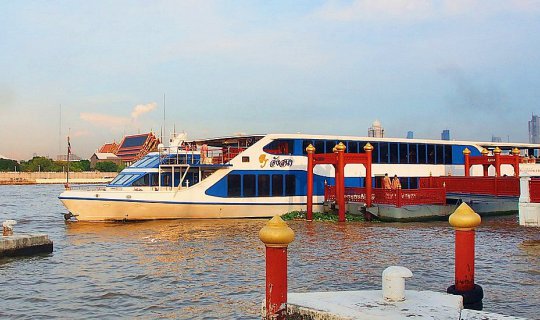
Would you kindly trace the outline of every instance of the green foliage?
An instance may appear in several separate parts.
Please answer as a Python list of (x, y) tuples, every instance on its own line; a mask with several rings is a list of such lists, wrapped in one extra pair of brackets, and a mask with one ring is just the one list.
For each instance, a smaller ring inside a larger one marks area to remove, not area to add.
[(102, 172), (118, 172), (119, 169), (117, 164), (113, 162), (109, 161), (104, 161), (106, 162), (100, 162), (96, 163), (96, 165), (95, 169)]
[(12, 171), (16, 171), (14, 170), (20, 171), (20, 167), (17, 161), (9, 159), (0, 159), (0, 171), (5, 171), (7, 172)]
[[(329, 213), (313, 212), (313, 221), (338, 221), (338, 215), (334, 213)], [(284, 220), (306, 220), (306, 211), (294, 211), (285, 214), (280, 217)], [(358, 215), (346, 214), (346, 221), (365, 221), (363, 215)]]
[[(30, 160), (21, 162), (19, 170), (25, 172), (64, 172), (68, 170), (68, 161), (54, 161), (46, 157), (36, 156)], [(69, 161), (69, 171), (74, 172), (90, 171), (90, 160), (82, 160), (80, 161)]]

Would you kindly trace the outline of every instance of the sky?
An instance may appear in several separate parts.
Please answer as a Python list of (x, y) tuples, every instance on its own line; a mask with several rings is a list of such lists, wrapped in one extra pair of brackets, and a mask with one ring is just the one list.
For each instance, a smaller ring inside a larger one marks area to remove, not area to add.
[(365, 136), (374, 119), (381, 121), (387, 137), (404, 137), (413, 130), (415, 138), (440, 139), (441, 130), (449, 129), (453, 140), (491, 141), (492, 134), (513, 142), (528, 142), (528, 123), (533, 113), (540, 115), (540, 1), (524, 0), (443, 0), (261, 1), (254, 0), (206, 1), (22, 1), (0, 1), (0, 155), (25, 161), (35, 155), (55, 157), (66, 150), (66, 136), (70, 136), (73, 152), (87, 159), (104, 143), (121, 140), (124, 134), (155, 132), (185, 131), (191, 139), (239, 134), (282, 133), (301, 133)]

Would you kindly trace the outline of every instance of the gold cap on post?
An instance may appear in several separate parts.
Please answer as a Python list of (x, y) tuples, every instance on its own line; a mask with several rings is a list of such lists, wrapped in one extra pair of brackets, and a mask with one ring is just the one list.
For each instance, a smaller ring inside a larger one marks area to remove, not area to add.
[(294, 232), (280, 216), (276, 215), (270, 220), (267, 223), (259, 232), (259, 237), (262, 242), (268, 247), (287, 247), (289, 243), (293, 241), (295, 236)]
[(346, 150), (346, 146), (342, 143), (344, 142), (341, 142), (335, 147), (338, 152), (340, 151), (344, 151)]
[(315, 148), (312, 144), (309, 144), (307, 148), (306, 146), (306, 152), (310, 153), (314, 153), (316, 149)]
[(512, 153), (513, 155), (517, 155), (520, 154), (520, 150), (516, 147), (512, 149)]
[(481, 151), (481, 154), (485, 156), (486, 155), (490, 152), (485, 148)]
[(450, 215), (449, 220), (450, 225), (457, 230), (472, 230), (476, 227), (481, 224), (481, 217), (464, 202)]
[(499, 154), (503, 151), (498, 147), (496, 147), (493, 152), (495, 154)]
[(472, 152), (467, 148), (466, 148), (462, 151), (464, 155), (470, 154)]
[(365, 151), (372, 151), (374, 149), (372, 145), (368, 142), (363, 148)]

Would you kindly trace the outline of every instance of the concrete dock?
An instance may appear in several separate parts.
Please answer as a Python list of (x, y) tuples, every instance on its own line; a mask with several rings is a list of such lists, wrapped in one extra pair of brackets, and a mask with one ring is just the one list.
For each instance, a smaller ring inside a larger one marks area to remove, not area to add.
[(12, 256), (17, 256), (32, 255), (42, 253), (49, 253), (53, 251), (53, 243), (46, 234), (14, 234), (16, 235), (0, 236), (0, 258)]

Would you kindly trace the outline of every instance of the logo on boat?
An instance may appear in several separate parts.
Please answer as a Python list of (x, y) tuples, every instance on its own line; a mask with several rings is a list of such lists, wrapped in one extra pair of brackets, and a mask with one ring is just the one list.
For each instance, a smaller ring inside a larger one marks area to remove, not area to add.
[(293, 160), (292, 158), (280, 159), (280, 157), (279, 156), (275, 156), (270, 160), (266, 158), (266, 155), (262, 154), (259, 157), (259, 161), (261, 164), (261, 168), (265, 167), (268, 162), (270, 162), (269, 166), (272, 167), (291, 167), (293, 164)]

